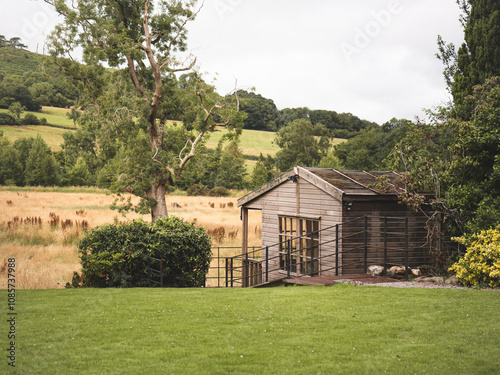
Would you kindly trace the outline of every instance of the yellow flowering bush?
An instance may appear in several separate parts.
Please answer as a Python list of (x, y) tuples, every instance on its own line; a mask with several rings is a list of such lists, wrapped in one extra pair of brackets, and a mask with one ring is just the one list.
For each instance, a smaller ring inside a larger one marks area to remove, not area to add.
[(454, 238), (454, 240), (466, 246), (467, 251), (464, 257), (450, 267), (448, 270), (454, 272), (461, 283), (467, 286), (486, 284), (492, 287), (500, 287), (500, 225), (493, 229), (491, 229), (469, 236)]

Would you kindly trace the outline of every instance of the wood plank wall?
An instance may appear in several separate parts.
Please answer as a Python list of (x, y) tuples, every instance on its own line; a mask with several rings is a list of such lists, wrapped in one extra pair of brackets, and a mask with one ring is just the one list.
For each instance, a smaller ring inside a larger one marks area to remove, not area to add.
[[(284, 183), (260, 197), (245, 206), (250, 209), (262, 209), (262, 247), (269, 246), (269, 257), (273, 259), (269, 263), (269, 270), (279, 269), (278, 246), (273, 246), (279, 242), (279, 227), (278, 216), (283, 215), (295, 216), (316, 219), (320, 219), (320, 231), (340, 222), (342, 215), (341, 203), (330, 195), (300, 178), (297, 183), (290, 181)], [(332, 255), (320, 262), (321, 269), (335, 268), (335, 259), (333, 255), (335, 250), (334, 243), (331, 243), (333, 247), (321, 249), (321, 257)], [(335, 229), (321, 232), (320, 242), (331, 241), (335, 239)], [(284, 276), (280, 271), (273, 271), (270, 280)], [(336, 271), (331, 271), (326, 274), (331, 274)], [(265, 264), (262, 268), (265, 272)]]

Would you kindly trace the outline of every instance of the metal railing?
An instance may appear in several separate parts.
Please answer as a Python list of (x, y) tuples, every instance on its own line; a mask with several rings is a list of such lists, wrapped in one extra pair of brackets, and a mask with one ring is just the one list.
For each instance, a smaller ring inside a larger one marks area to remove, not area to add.
[[(164, 260), (144, 255), (143, 257), (147, 260), (147, 264), (145, 268), (148, 274), (147, 280), (150, 287), (154, 284), (158, 285), (160, 287), (164, 287), (164, 274), (163, 261)], [(151, 264), (155, 261), (158, 267), (154, 268)]]
[[(364, 216), (299, 236), (292, 237), (284, 241), (260, 248), (253, 248), (244, 254), (226, 257), (217, 256), (218, 272), (217, 287), (248, 287), (297, 275), (320, 276), (326, 275), (335, 276), (357, 273), (366, 273), (370, 264), (377, 264), (387, 268), (393, 265), (404, 266), (406, 279), (410, 268), (430, 262), (429, 248), (430, 244), (425, 231), (425, 223), (406, 218), (385, 216)], [(326, 237), (327, 239), (312, 247), (301, 247), (300, 243), (302, 239)], [(320, 251), (316, 257), (313, 247), (319, 246)], [(225, 262), (223, 270), (219, 265), (222, 258)]]
[[(212, 253), (211, 262), (208, 273), (205, 278), (205, 287), (225, 287), (227, 284), (228, 273), (227, 270), (227, 260), (234, 256), (233, 254), (238, 253), (238, 255), (241, 255), (242, 248), (238, 247), (212, 246)], [(261, 247), (250, 247), (249, 250), (251, 252), (257, 252)]]

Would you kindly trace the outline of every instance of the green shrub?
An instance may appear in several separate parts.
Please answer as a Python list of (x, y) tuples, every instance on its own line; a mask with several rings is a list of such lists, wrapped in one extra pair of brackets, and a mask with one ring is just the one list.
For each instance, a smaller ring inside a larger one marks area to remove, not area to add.
[(208, 194), (209, 196), (214, 197), (224, 197), (229, 196), (229, 191), (227, 188), (220, 186), (210, 189)]
[(20, 121), (22, 125), (40, 125), (41, 123), (39, 119), (34, 115), (30, 113), (27, 113)]
[(189, 189), (188, 187), (187, 194), (189, 196), (204, 196), (208, 195), (208, 188), (202, 184), (193, 184)]
[(205, 278), (209, 268), (211, 257), (211, 241), (204, 229), (195, 227), (194, 224), (186, 222), (179, 218), (173, 216), (168, 218), (159, 218), (151, 225), (152, 231), (151, 252), (152, 256), (163, 260), (165, 273), (164, 283), (169, 286), (184, 286), (195, 287), (204, 286)]
[(163, 260), (164, 278), (164, 285), (171, 286), (202, 286), (209, 268), (211, 252), (211, 241), (204, 230), (175, 217), (157, 219), (153, 224), (148, 224), (141, 220), (115, 225), (108, 224), (93, 229), (80, 241), (78, 245), (82, 267), (82, 285), (90, 287), (125, 287), (148, 286), (146, 267), (147, 261), (144, 257), (146, 255)]
[(91, 287), (118, 287), (141, 286), (147, 285), (145, 278), (145, 262), (142, 255), (148, 254), (150, 239), (150, 225), (140, 220), (116, 225), (108, 224), (94, 228), (80, 241), (78, 245), (82, 270), (83, 285)]
[(0, 113), (0, 125), (18, 125), (19, 123), (19, 122), (15, 117), (10, 114), (6, 113)]
[(464, 236), (459, 238), (455, 238), (456, 241), (466, 246), (467, 251), (463, 258), (451, 266), (449, 270), (454, 272), (461, 283), (467, 286), (488, 285), (491, 287), (500, 287), (500, 224), (496, 229), (492, 229), (468, 236)]

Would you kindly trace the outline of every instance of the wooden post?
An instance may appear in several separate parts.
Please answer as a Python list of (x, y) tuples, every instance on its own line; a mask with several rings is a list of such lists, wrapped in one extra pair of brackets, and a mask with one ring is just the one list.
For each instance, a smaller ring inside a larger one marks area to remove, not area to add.
[(338, 276), (339, 276), (339, 224), (336, 224), (336, 238), (335, 243), (336, 253), (335, 258), (336, 266), (335, 275)]
[(405, 219), (405, 279), (408, 280), (409, 271), (408, 268), (408, 262), (409, 242), (409, 221), (407, 216)]
[(270, 247), (266, 246), (265, 251), (265, 258), (266, 276), (265, 281), (268, 282), (269, 280), (269, 248)]
[(248, 208), (241, 207), (242, 231), (242, 255), (246, 254), (248, 251), (248, 235), (249, 227)]
[(384, 218), (384, 273), (387, 268), (388, 259), (388, 255), (387, 250), (388, 252), (387, 245), (387, 239), (388, 223), (388, 219), (386, 215)]
[(365, 215), (364, 220), (364, 271), (365, 275), (367, 273), (368, 263), (368, 216)]
[(244, 287), (248, 286), (246, 285), (248, 274), (248, 261), (246, 262), (244, 261), (248, 259), (248, 234), (249, 226), (248, 209), (243, 207), (241, 208), (242, 230), (242, 286)]

